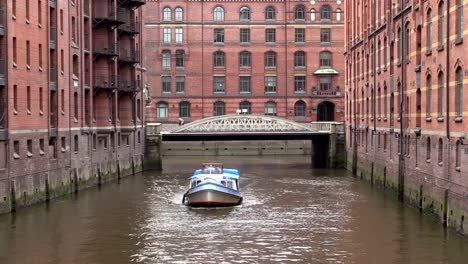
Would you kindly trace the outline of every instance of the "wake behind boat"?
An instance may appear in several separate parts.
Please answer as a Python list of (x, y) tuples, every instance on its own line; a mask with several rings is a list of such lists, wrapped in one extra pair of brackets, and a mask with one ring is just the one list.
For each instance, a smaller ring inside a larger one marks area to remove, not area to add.
[(194, 207), (212, 207), (233, 206), (241, 204), (243, 199), (242, 195), (239, 191), (239, 178), (240, 178), (238, 170), (234, 169), (229, 169), (223, 168), (223, 163), (202, 163), (202, 169), (196, 170), (190, 180), (189, 190), (183, 195), (182, 203)]

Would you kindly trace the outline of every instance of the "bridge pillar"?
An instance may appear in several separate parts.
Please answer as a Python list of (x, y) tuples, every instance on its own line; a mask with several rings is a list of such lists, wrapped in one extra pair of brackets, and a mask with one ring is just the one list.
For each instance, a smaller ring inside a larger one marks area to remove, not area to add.
[(160, 132), (161, 128), (161, 123), (146, 123), (145, 148), (145, 152), (143, 164), (143, 170), (160, 170), (162, 167), (162, 160), (161, 156), (162, 144), (161, 136)]

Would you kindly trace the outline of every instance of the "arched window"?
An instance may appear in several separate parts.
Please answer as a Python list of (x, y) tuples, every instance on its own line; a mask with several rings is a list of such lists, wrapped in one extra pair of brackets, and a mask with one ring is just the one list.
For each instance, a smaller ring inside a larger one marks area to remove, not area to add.
[(310, 11), (311, 15), (311, 21), (316, 21), (316, 10), (315, 9), (311, 9)]
[(388, 48), (387, 37), (384, 37), (383, 58), (383, 64), (384, 70), (386, 70), (387, 64)]
[(404, 45), (406, 61), (409, 61), (410, 59), (410, 52), (411, 48), (410, 39), (410, 26), (408, 22), (405, 26), (405, 38)]
[(270, 101), (265, 104), (265, 115), (277, 116), (277, 112), (276, 103), (272, 101)]
[(225, 67), (225, 53), (221, 51), (216, 51), (213, 55), (213, 66), (216, 67)]
[(444, 116), (444, 75), (442, 71), (441, 71), (438, 76), (438, 116), (439, 118)]
[(341, 21), (342, 19), (342, 13), (341, 9), (337, 9), (336, 12), (336, 21)]
[(388, 86), (384, 85), (384, 93), (383, 91), (384, 95), (383, 94), (384, 98), (384, 116), (385, 120), (387, 118), (388, 110), (388, 102), (387, 97), (388, 99), (387, 92), (387, 87)]
[(326, 51), (321, 51), (319, 57), (320, 55), (320, 67), (331, 67), (332, 65), (332, 57), (330, 52)]
[(439, 138), (438, 147), (438, 162), (440, 165), (443, 161), (443, 142), (442, 138)]
[(463, 0), (457, 0), (457, 11), (456, 24), (456, 28), (457, 38), (459, 39), (463, 39), (463, 26), (464, 22), (463, 13)]
[(190, 102), (184, 101), (183, 101), (179, 103), (179, 117), (187, 117), (187, 118), (191, 116), (191, 107)]
[(242, 51), (239, 55), (239, 66), (242, 67), (251, 67), (251, 53), (247, 51)]
[(294, 55), (294, 66), (297, 67), (305, 67), (306, 65), (306, 56), (304, 51), (296, 51)]
[(400, 61), (401, 63), (402, 55), (403, 44), (402, 39), (402, 33), (401, 28), (398, 27), (397, 32), (397, 44), (398, 52), (397, 57), (398, 55), (398, 61)]
[(306, 115), (306, 105), (304, 101), (300, 100), (296, 102), (294, 107), (295, 111), (295, 113), (294, 111), (296, 117), (305, 117)]
[(296, 7), (295, 12), (295, 19), (298, 20), (304, 20), (305, 18), (305, 10), (303, 6), (301, 5), (300, 5)]
[(171, 67), (171, 55), (170, 51), (166, 51), (168, 50), (162, 52), (162, 67), (165, 69), (170, 69)]
[(249, 8), (244, 6), (240, 10), (240, 20), (242, 21), (246, 21), (250, 20), (250, 10)]
[(183, 9), (181, 7), (177, 7), (175, 10), (175, 21), (183, 21)]
[(432, 116), (432, 79), (430, 73), (426, 78), (426, 117), (429, 118)]
[(172, 14), (171, 8), (167, 7), (163, 8), (163, 21), (170, 21), (172, 20), (172, 16), (171, 12)]
[(270, 6), (268, 6), (265, 11), (265, 19), (268, 20), (275, 20), (276, 18), (276, 11), (274, 7)]
[(156, 107), (157, 113), (157, 118), (160, 119), (167, 119), (168, 117), (168, 104), (165, 102), (158, 102)]
[(379, 38), (377, 46), (377, 70), (380, 71), (381, 65), (381, 42)]
[(439, 18), (438, 23), (438, 37), (439, 47), (443, 47), (444, 43), (444, 27), (445, 19), (444, 14), (445, 16), (444, 7), (444, 2), (442, 1), (440, 1), (438, 8), (438, 14)]
[(430, 137), (427, 137), (426, 142), (426, 161), (430, 161), (431, 157), (431, 141)]
[(239, 105), (239, 109), (240, 109), (242, 114), (251, 114), (251, 103), (248, 101), (242, 101)]
[(222, 7), (218, 6), (216, 8), (215, 6), (214, 13), (214, 21), (224, 21), (224, 9)]
[(272, 51), (269, 51), (265, 53), (265, 67), (276, 67), (276, 53)]
[(428, 9), (427, 14), (427, 20), (426, 35), (427, 44), (426, 42), (428, 52), (431, 51), (432, 45), (432, 30), (433, 32), (432, 25), (432, 10), (430, 9)]
[(213, 112), (215, 116), (225, 115), (226, 111), (225, 107), (225, 103), (221, 101), (216, 101), (218, 102), (215, 102), (213, 106), (214, 106), (214, 110)]
[(321, 20), (330, 20), (331, 18), (331, 13), (330, 6), (326, 5), (322, 6), (322, 7), (320, 11), (321, 15)]
[(464, 89), (463, 81), (464, 77), (463, 75), (463, 71), (461, 67), (458, 67), (456, 70), (456, 98), (455, 96), (456, 104), (456, 113), (457, 117), (461, 118), (463, 115), (463, 87)]

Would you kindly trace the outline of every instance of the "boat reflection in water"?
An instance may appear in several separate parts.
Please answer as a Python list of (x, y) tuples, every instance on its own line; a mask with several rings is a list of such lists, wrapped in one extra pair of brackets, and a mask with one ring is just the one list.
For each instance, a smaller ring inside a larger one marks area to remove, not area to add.
[(242, 195), (239, 191), (239, 170), (223, 168), (223, 163), (202, 163), (202, 169), (196, 170), (190, 180), (189, 190), (183, 195), (182, 202), (184, 204), (195, 207), (216, 207), (233, 206), (241, 204), (243, 199)]

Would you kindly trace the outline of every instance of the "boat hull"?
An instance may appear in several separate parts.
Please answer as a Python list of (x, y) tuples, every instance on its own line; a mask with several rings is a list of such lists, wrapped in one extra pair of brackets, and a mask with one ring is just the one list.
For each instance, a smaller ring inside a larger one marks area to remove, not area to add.
[(196, 207), (216, 207), (233, 206), (241, 204), (242, 200), (242, 197), (239, 192), (229, 188), (215, 184), (203, 184), (189, 190), (184, 196), (184, 201), (186, 205)]

